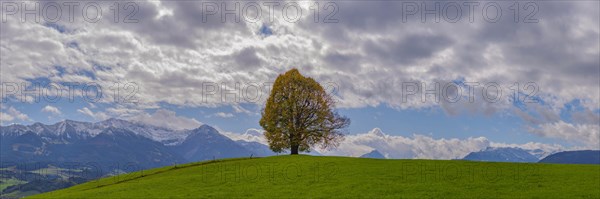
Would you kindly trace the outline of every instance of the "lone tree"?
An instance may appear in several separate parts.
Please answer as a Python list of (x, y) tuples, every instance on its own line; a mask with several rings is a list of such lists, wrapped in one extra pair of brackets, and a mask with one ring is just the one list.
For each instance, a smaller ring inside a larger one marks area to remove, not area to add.
[(262, 112), (262, 117), (259, 123), (263, 128), (271, 150), (275, 152), (282, 152), (287, 149), (290, 149), (292, 155), (302, 151), (310, 152), (310, 148), (318, 144), (323, 148), (336, 147), (343, 138), (344, 134), (340, 130), (350, 125), (350, 120), (338, 114), (333, 110), (335, 103), (331, 95), (325, 92), (322, 86), (313, 79), (309, 77), (305, 77), (296, 69), (292, 69), (283, 74), (278, 76), (275, 81), (269, 97), (266, 102), (266, 106)]

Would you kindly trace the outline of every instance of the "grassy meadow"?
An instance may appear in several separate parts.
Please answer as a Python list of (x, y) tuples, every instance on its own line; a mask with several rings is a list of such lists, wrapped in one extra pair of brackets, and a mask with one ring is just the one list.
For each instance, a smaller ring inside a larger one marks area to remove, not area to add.
[(147, 170), (100, 179), (57, 191), (32, 196), (31, 198), (200, 198), (238, 198), (242, 197), (263, 198), (427, 198), (506, 198), (510, 197), (543, 198), (600, 198), (600, 165), (569, 165), (555, 164), (476, 162), (453, 160), (399, 160), (340, 157), (325, 157), (301, 155), (245, 159), (228, 159), (193, 163)]

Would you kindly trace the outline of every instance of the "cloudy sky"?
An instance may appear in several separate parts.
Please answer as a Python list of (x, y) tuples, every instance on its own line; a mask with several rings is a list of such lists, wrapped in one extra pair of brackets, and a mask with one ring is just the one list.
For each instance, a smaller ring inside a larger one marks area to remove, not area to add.
[[(259, 129), (260, 112), (271, 84), (278, 75), (294, 67), (320, 82), (338, 101), (338, 111), (352, 120), (346, 140), (339, 149), (322, 153), (333, 154), (359, 155), (377, 147), (390, 157), (454, 158), (488, 146), (515, 146), (553, 150), (566, 149), (600, 149), (600, 6), (598, 1), (509, 2), (385, 1), (225, 1), (169, 1), (138, 1), (134, 3), (102, 1), (51, 1), (18, 3), (2, 1), (0, 36), (2, 98), (0, 122), (4, 125), (15, 123), (29, 124), (35, 122), (52, 123), (66, 119), (98, 121), (113, 117), (135, 120), (176, 129), (191, 129), (207, 123), (237, 139), (252, 139), (252, 129)], [(25, 7), (39, 10), (39, 15), (22, 12)]]

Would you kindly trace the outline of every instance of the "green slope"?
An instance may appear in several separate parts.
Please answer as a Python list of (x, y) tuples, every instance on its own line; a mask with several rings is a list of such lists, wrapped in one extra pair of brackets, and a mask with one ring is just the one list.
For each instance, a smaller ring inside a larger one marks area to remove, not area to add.
[(389, 160), (340, 157), (319, 157), (300, 155), (247, 159), (231, 159), (160, 168), (97, 180), (65, 189), (33, 196), (32, 198), (188, 198), (210, 197), (215, 198), (238, 198), (242, 197), (267, 198), (391, 198), (409, 197), (462, 198), (468, 197), (487, 198), (509, 197), (546, 198), (600, 198), (600, 165), (568, 165), (546, 164), (501, 163), (429, 160)]

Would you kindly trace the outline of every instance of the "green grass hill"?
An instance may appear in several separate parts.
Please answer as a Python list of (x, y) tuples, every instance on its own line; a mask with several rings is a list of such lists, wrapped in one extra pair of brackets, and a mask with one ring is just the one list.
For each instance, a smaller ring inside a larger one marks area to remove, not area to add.
[(553, 164), (476, 162), (453, 160), (395, 160), (340, 157), (325, 157), (301, 155), (290, 155), (261, 158), (245, 159), (228, 159), (165, 167), (105, 178), (74, 186), (69, 188), (32, 196), (31, 198), (244, 198), (248, 197), (257, 198), (416, 198), (503, 198), (507, 197), (532, 198), (600, 198), (600, 165), (571, 165)]

